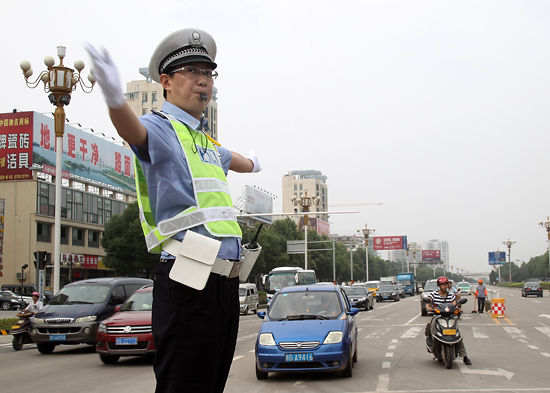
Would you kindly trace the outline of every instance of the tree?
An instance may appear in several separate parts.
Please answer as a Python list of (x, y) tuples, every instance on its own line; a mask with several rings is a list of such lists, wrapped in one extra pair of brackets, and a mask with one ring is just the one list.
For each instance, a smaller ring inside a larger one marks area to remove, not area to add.
[(105, 226), (104, 231), (104, 235), (101, 240), (101, 244), (106, 253), (106, 255), (103, 261), (107, 267), (116, 271), (118, 275), (124, 276), (145, 277), (151, 277), (160, 258), (160, 254), (152, 254), (147, 251), (146, 245), (139, 217), (138, 203), (136, 202), (128, 205), (123, 214), (112, 216)]

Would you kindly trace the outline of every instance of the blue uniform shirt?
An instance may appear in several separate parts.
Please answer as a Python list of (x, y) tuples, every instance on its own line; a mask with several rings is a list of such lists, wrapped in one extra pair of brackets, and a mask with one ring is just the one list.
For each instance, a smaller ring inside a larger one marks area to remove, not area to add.
[[(196, 205), (191, 181), (191, 176), (183, 150), (169, 120), (163, 118), (153, 113), (149, 113), (139, 118), (140, 122), (146, 127), (148, 136), (147, 151), (141, 150), (131, 144), (132, 149), (139, 159), (147, 181), (151, 207), (156, 223), (174, 216), (180, 213), (189, 207)], [(190, 229), (202, 235), (221, 240), (221, 246), (217, 258), (225, 259), (240, 260), (240, 238), (232, 237), (218, 238), (210, 234), (205, 227), (201, 225)], [(164, 102), (162, 111), (173, 116), (189, 127), (196, 130), (201, 122), (170, 102)], [(227, 175), (232, 156), (230, 152), (224, 147), (217, 147), (224, 173)], [(172, 237), (178, 240), (183, 240), (185, 230)], [(162, 250), (161, 258), (175, 258)]]

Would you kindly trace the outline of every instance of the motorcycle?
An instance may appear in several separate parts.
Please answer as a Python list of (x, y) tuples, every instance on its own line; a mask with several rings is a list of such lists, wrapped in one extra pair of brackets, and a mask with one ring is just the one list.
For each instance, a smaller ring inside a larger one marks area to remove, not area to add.
[(12, 326), (11, 333), (13, 337), (12, 344), (14, 350), (18, 351), (22, 349), (23, 345), (29, 343), (34, 343), (30, 334), (32, 326), (31, 325), (31, 318), (33, 315), (33, 313), (26, 311), (22, 311), (17, 314), (19, 318), (17, 325)]
[[(460, 305), (466, 303), (468, 299), (460, 299), (456, 305), (449, 303), (442, 303), (434, 306), (434, 317), (431, 323), (431, 331), (427, 339), (427, 344), (430, 349), (430, 344), (428, 341), (431, 337), (432, 351), (434, 358), (440, 362), (444, 362), (447, 369), (452, 368), (453, 362), (459, 355), (459, 345), (463, 338), (460, 333), (458, 327), (458, 318), (460, 314)], [(427, 303), (432, 303), (430, 297), (422, 300)]]

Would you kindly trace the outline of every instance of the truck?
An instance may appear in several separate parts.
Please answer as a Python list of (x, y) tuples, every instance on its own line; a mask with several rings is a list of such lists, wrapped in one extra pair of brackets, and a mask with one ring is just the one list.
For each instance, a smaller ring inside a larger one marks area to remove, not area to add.
[(393, 285), (397, 283), (396, 276), (389, 276), (387, 277), (381, 277), (380, 280), (380, 285)]
[(416, 292), (416, 288), (415, 284), (414, 275), (413, 273), (401, 273), (396, 275), (397, 282), (403, 286), (405, 290), (405, 294), (410, 294), (408, 295), (413, 296)]

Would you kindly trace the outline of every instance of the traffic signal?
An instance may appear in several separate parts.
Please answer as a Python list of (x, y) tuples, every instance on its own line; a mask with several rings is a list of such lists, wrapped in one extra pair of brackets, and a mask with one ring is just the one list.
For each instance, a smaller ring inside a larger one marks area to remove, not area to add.
[(44, 251), (38, 251), (33, 253), (35, 258), (34, 264), (35, 268), (39, 270), (43, 270), (45, 269), (45, 265), (50, 263), (51, 259), (51, 253), (48, 253)]

